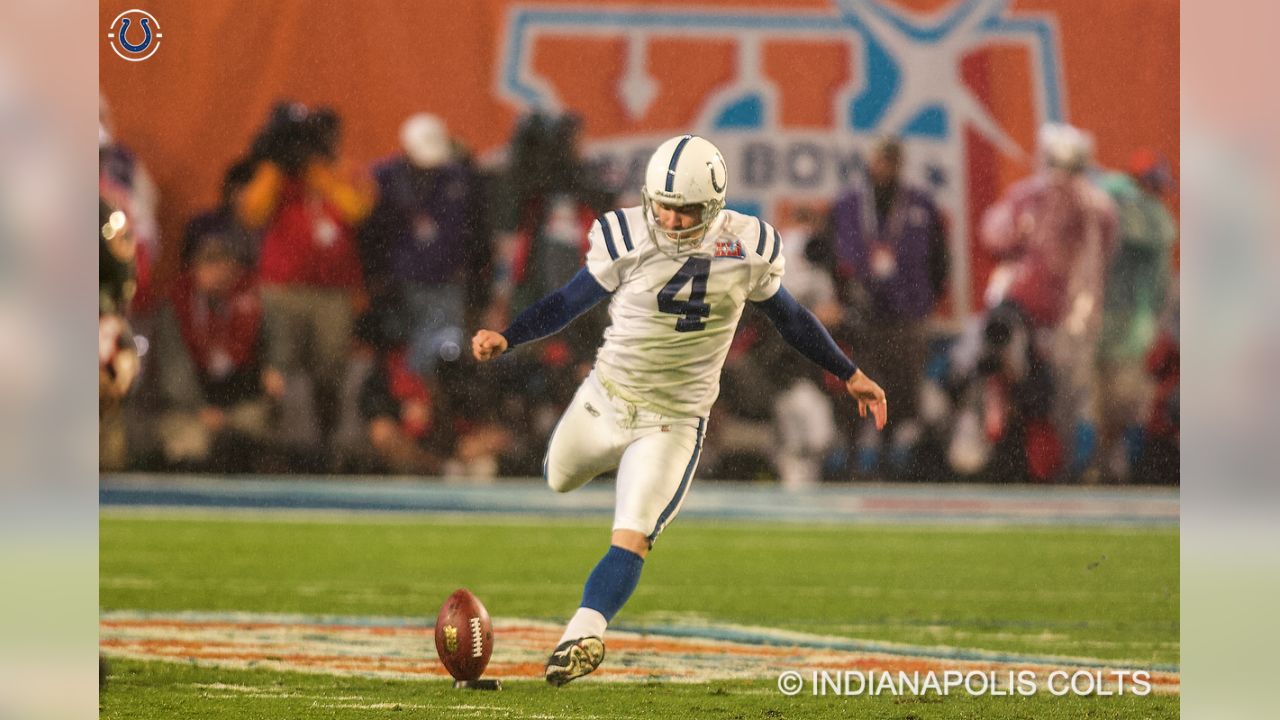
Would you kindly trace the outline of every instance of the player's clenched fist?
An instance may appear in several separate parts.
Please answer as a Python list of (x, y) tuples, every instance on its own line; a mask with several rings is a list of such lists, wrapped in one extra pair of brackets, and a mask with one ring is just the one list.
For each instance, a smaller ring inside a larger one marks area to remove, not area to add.
[(498, 332), (482, 329), (474, 335), (471, 342), (473, 355), (476, 360), (483, 362), (493, 359), (505, 352), (508, 346), (506, 338)]

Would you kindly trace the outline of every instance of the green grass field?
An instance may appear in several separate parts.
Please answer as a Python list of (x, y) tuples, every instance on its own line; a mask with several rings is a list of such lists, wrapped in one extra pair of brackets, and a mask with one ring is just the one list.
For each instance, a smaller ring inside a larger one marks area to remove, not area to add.
[[(1178, 530), (1171, 529), (813, 526), (683, 521), (672, 526), (649, 557), (640, 587), (614, 624), (633, 628), (676, 622), (732, 623), (867, 640), (1106, 659), (1132, 666), (1179, 663)], [(551, 521), (419, 516), (357, 516), (289, 520), (268, 514), (211, 516), (104, 514), (101, 525), (100, 601), (103, 611), (236, 611), (433, 618), (444, 598), (458, 586), (475, 591), (495, 617), (564, 620), (577, 605), (583, 580), (607, 544), (607, 521)], [(713, 681), (705, 683), (579, 683), (557, 690), (535, 680), (508, 682), (503, 693), (463, 693), (441, 680), (393, 680), (209, 667), (116, 659), (102, 703), (103, 718), (236, 717), (361, 718), (397, 712), (419, 717), (652, 717), (1117, 718), (1178, 717), (1178, 696), (1056, 697), (1041, 693), (1031, 697), (784, 697), (768, 681)]]

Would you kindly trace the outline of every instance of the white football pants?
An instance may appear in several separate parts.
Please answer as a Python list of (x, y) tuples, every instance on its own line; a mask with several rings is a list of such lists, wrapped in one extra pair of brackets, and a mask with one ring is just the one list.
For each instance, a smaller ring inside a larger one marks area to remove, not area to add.
[(650, 546), (678, 512), (689, 489), (701, 450), (706, 418), (672, 418), (639, 407), (609, 394), (593, 371), (581, 385), (552, 434), (543, 466), (543, 475), (551, 489), (562, 493), (577, 489), (599, 475), (617, 468), (614, 529), (634, 530), (648, 536)]

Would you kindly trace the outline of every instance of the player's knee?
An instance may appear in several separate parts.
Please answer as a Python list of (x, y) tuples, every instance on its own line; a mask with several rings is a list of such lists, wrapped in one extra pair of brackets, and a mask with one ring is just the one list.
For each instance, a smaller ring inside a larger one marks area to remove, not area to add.
[(634, 530), (622, 529), (616, 529), (612, 531), (611, 544), (632, 552), (638, 555), (642, 558), (646, 557), (650, 548), (650, 544), (647, 536), (643, 533)]
[(558, 493), (567, 493), (579, 485), (574, 483), (574, 478), (568, 473), (558, 471), (553, 467), (548, 464), (544, 464), (544, 470), (543, 475), (550, 489)]

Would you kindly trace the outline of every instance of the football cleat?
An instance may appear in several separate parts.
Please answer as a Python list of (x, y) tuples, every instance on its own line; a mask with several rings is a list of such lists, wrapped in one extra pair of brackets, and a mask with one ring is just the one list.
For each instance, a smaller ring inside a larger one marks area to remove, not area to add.
[(572, 640), (568, 640), (558, 645), (549, 658), (545, 670), (545, 676), (548, 683), (558, 687), (594, 671), (604, 659), (605, 649), (602, 639), (594, 636)]

